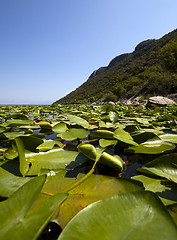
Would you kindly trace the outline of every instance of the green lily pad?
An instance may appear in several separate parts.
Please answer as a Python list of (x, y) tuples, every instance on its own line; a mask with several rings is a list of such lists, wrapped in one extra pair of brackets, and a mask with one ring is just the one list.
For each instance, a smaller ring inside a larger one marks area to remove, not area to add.
[(68, 224), (62, 232), (58, 239), (59, 240), (67, 240), (74, 239), (81, 240), (85, 239), (90, 240), (95, 239), (100, 240), (104, 238), (106, 240), (123, 240), (121, 239), (130, 240), (139, 240), (141, 239), (146, 240), (167, 239), (176, 240), (177, 232), (176, 226), (168, 212), (156, 195), (150, 192), (140, 191), (142, 192), (133, 192), (119, 195), (115, 195), (109, 198), (97, 202), (90, 205), (78, 213)]
[[(143, 186), (140, 182), (128, 179), (116, 178), (108, 176), (98, 175), (93, 174), (79, 185), (75, 188), (69, 192), (69, 198), (64, 202), (60, 208), (58, 215), (55, 216), (54, 219), (57, 219), (62, 229), (73, 217), (76, 214), (82, 209), (94, 202), (104, 198), (112, 196), (114, 194), (121, 193), (144, 190)], [(56, 173), (56, 175), (48, 176), (45, 184), (41, 193), (45, 193), (46, 198), (48, 197), (47, 194), (53, 195), (54, 194), (64, 192), (71, 186), (85, 176), (85, 174), (80, 174), (75, 178), (66, 177), (65, 171), (61, 171)], [(42, 200), (44, 200), (44, 194), (41, 194), (42, 199), (38, 199), (38, 204)]]
[(137, 153), (152, 154), (158, 154), (175, 149), (176, 146), (172, 143), (167, 142), (163, 141), (158, 137), (153, 137), (155, 138), (150, 139), (147, 141), (138, 145), (139, 146), (130, 146), (127, 150), (127, 152)]
[(52, 128), (52, 131), (59, 133), (62, 133), (66, 131), (67, 130), (68, 130), (67, 124), (62, 122), (60, 123), (55, 124)]
[(10, 197), (6, 200), (0, 203), (0, 235), (2, 240), (11, 239), (25, 239), (27, 240), (36, 239), (47, 224), (50, 219), (59, 205), (67, 198), (67, 194), (60, 194), (50, 198), (46, 201), (40, 206), (28, 215), (27, 216), (28, 211), (39, 194), (45, 181), (45, 175), (38, 177), (36, 177), (28, 182), (20, 188)]
[(175, 134), (170, 134), (166, 133), (168, 134), (163, 134), (159, 135), (159, 138), (163, 140), (164, 141), (173, 143), (177, 144), (177, 133)]
[(69, 170), (70, 166), (74, 168), (85, 163), (86, 159), (86, 158), (83, 154), (73, 151), (66, 151), (62, 149), (53, 149), (46, 152), (32, 153), (34, 152), (26, 152), (24, 146), (23, 142), (20, 138), (16, 138), (15, 141), (16, 142), (19, 155), (20, 163), (20, 171), (23, 176), (30, 175), (36, 175), (40, 174), (42, 168), (43, 169), (49, 169), (47, 170), (56, 169), (64, 169), (67, 167)]
[(38, 146), (36, 149), (38, 149), (40, 151), (46, 151), (50, 150), (54, 148), (54, 146), (56, 146), (60, 148), (64, 145), (60, 142), (55, 140), (44, 140), (43, 143), (42, 143), (39, 145)]
[(100, 139), (99, 141), (99, 145), (104, 148), (105, 147), (113, 145), (116, 145), (118, 141), (116, 140), (110, 140), (104, 139)]
[(138, 145), (133, 139), (129, 133), (122, 129), (116, 129), (114, 132), (114, 138), (118, 139), (118, 140), (128, 144), (138, 146)]
[(86, 129), (82, 128), (73, 128), (66, 130), (67, 131), (61, 133), (61, 138), (67, 141), (72, 141), (78, 139), (83, 139), (88, 137), (88, 134)]
[(147, 174), (152, 176), (156, 176), (160, 177), (165, 178), (176, 183), (177, 183), (177, 153), (171, 153), (173, 154), (168, 154), (160, 157), (148, 163), (143, 167), (137, 170), (140, 172), (146, 175)]
[(14, 127), (26, 125), (29, 125), (33, 123), (33, 121), (28, 119), (29, 120), (16, 119), (11, 120), (7, 121), (7, 125), (5, 126), (10, 127)]
[(42, 129), (50, 131), (52, 130), (52, 127), (50, 123), (46, 121), (40, 121), (39, 124), (41, 128)]
[(16, 176), (8, 171), (2, 168), (4, 166), (0, 167), (0, 196), (3, 197), (9, 197), (23, 185), (31, 179), (30, 177), (26, 178), (21, 177), (17, 176)]
[(85, 128), (89, 128), (89, 123), (84, 119), (80, 117), (72, 115), (69, 115), (67, 116), (69, 120), (70, 121), (76, 124), (84, 127)]
[(11, 140), (21, 136), (24, 136), (24, 132), (5, 132), (0, 134), (0, 138), (8, 139), (12, 139)]
[(139, 144), (140, 144), (149, 140), (150, 139), (155, 138), (153, 137), (157, 137), (157, 135), (155, 133), (147, 131), (141, 130), (142, 131), (138, 131), (134, 133), (132, 137), (133, 137), (134, 141), (138, 143)]
[(167, 206), (168, 211), (176, 224), (177, 226), (177, 204), (175, 204)]
[(166, 180), (159, 179), (145, 176), (141, 175), (136, 176), (132, 177), (132, 179), (142, 182), (144, 186), (147, 191), (151, 191), (157, 194), (161, 200), (165, 205), (168, 205), (173, 204), (177, 202), (177, 185), (170, 182)]
[(144, 125), (149, 125), (149, 121), (147, 119), (141, 118), (136, 118), (136, 121), (141, 124)]

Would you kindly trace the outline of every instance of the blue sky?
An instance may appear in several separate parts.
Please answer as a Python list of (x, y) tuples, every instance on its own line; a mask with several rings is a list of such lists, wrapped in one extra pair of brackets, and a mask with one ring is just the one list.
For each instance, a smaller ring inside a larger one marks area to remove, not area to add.
[(177, 0), (105, 0), (0, 0), (0, 100), (0, 104), (50, 104), (62, 97), (79, 86), (86, 81), (92, 72), (102, 66), (106, 66), (116, 56), (128, 52), (132, 52), (138, 43), (147, 39), (157, 39), (177, 28)]

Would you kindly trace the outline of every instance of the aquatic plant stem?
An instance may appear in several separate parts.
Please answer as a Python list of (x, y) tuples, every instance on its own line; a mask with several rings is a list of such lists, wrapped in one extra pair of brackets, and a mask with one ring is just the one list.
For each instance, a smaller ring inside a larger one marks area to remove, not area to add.
[(64, 191), (67, 193), (74, 189), (75, 188), (83, 182), (90, 176), (91, 176), (94, 171), (95, 171), (95, 167), (98, 161), (95, 161), (95, 162), (92, 167), (90, 171), (82, 178), (71, 186)]

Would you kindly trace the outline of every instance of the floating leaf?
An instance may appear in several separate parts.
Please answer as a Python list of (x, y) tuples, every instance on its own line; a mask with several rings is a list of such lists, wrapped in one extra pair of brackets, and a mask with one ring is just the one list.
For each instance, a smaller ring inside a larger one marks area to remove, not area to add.
[[(118, 178), (108, 176), (98, 175), (92, 174), (91, 176), (75, 188), (69, 192), (69, 196), (67, 200), (63, 203), (60, 209), (58, 216), (55, 216), (54, 219), (58, 218), (57, 219), (60, 224), (62, 228), (72, 219), (74, 215), (87, 206), (92, 203), (101, 199), (112, 196), (114, 194), (121, 193), (144, 190), (143, 186), (140, 182), (128, 179)], [(64, 171), (59, 171), (61, 172), (57, 172), (55, 176), (48, 176), (45, 184), (42, 191), (44, 193), (47, 199), (47, 193), (52, 194), (61, 193), (59, 192), (64, 192), (71, 186), (76, 182), (83, 178), (86, 174), (79, 174), (77, 178), (66, 177)], [(43, 200), (44, 194), (42, 194), (38, 200), (38, 205), (41, 200)]]
[(61, 148), (63, 144), (61, 142), (53, 140), (44, 140), (43, 143), (42, 143), (36, 148), (40, 151), (45, 151), (50, 150), (54, 148), (54, 146), (60, 147)]
[(141, 124), (145, 125), (149, 125), (149, 124), (148, 120), (147, 120), (143, 118), (136, 118), (136, 121)]
[(66, 124), (67, 123), (60, 122), (62, 123), (58, 123), (56, 124), (52, 127), (52, 131), (59, 133), (62, 133), (66, 131), (67, 129), (68, 131), (68, 128)]
[(175, 204), (173, 203), (177, 202), (177, 185), (174, 184), (166, 180), (159, 179), (145, 176), (141, 175), (137, 175), (139, 176), (135, 176), (131, 179), (137, 180), (143, 183), (144, 186), (147, 191), (151, 191), (157, 194), (163, 203), (166, 205)]
[(163, 141), (158, 137), (155, 137), (143, 143), (138, 145), (139, 146), (132, 146), (127, 149), (127, 152), (139, 153), (152, 154), (157, 154), (161, 153), (175, 149), (175, 145), (171, 143)]
[(132, 137), (133, 137), (134, 141), (138, 143), (139, 144), (140, 144), (149, 140), (150, 139), (155, 138), (153, 137), (157, 137), (157, 135), (155, 133), (147, 131), (141, 130), (142, 131), (138, 131), (134, 133)]
[(174, 205), (167, 206), (168, 211), (176, 224), (177, 226), (177, 204), (172, 204)]
[(37, 147), (43, 143), (44, 141), (44, 140), (36, 136), (32, 135), (27, 135), (29, 136), (21, 136), (20, 138), (23, 142), (25, 149), (26, 149), (33, 152), (38, 152), (37, 149)]
[(3, 168), (3, 164), (0, 168), (0, 196), (3, 197), (8, 197), (10, 196), (23, 185), (31, 179), (32, 178), (25, 178), (16, 176), (8, 171), (4, 169)]
[(45, 175), (37, 177), (28, 182), (20, 188), (8, 199), (0, 203), (0, 235), (2, 240), (11, 239), (25, 239), (27, 240), (36, 239), (47, 224), (54, 212), (57, 208), (66, 198), (68, 194), (60, 194), (50, 198), (46, 201), (40, 206), (28, 215), (26, 214), (39, 194), (45, 181)]
[(177, 133), (173, 134), (169, 133), (171, 134), (167, 133), (165, 134), (158, 135), (160, 136), (158, 137), (164, 141), (173, 143), (177, 144)]
[(88, 137), (88, 135), (87, 130), (86, 130), (82, 128), (72, 128), (67, 130), (61, 134), (61, 138), (67, 141), (70, 141), (78, 139), (83, 139)]
[(116, 129), (114, 133), (114, 137), (120, 141), (125, 142), (125, 143), (133, 145), (138, 146), (138, 145), (133, 139), (129, 133), (122, 129)]
[(8, 148), (3, 154), (3, 157), (6, 159), (10, 159), (11, 160), (17, 157), (18, 156), (18, 152), (14, 149), (11, 147), (12, 148)]
[(39, 124), (41, 128), (42, 129), (51, 131), (52, 129), (52, 127), (50, 123), (46, 121), (40, 121)]
[(89, 123), (84, 119), (80, 117), (72, 115), (69, 115), (67, 116), (69, 120), (70, 121), (78, 125), (80, 125), (86, 128), (90, 127), (89, 126)]
[(4, 139), (8, 138), (6, 139), (11, 139), (11, 140), (21, 136), (24, 136), (24, 132), (5, 132), (0, 134), (0, 138), (6, 138)]
[(160, 157), (148, 163), (143, 167), (139, 169), (138, 170), (138, 171), (144, 174), (149, 174), (153, 176), (157, 176), (161, 177), (166, 178), (171, 181), (175, 181), (173, 182), (177, 183), (177, 153), (171, 153), (173, 154), (168, 154)]
[(28, 175), (36, 175), (40, 174), (41, 169), (62, 169), (69, 168), (69, 167), (72, 161), (72, 168), (74, 168), (85, 163), (86, 159), (86, 158), (83, 154), (73, 151), (66, 151), (62, 149), (55, 149), (45, 152), (35, 153), (25, 152), (25, 150), (23, 142), (21, 139), (18, 138), (15, 140), (17, 145), (19, 155), (20, 163), (20, 171), (23, 176)]
[(74, 239), (81, 240), (85, 239), (89, 240), (95, 239), (100, 240), (104, 238), (106, 240), (114, 239), (119, 240), (125, 239), (126, 240), (133, 239), (140, 240), (138, 239), (148, 240), (165, 239), (176, 240), (177, 232), (176, 226), (168, 212), (156, 195), (150, 192), (140, 191), (142, 192), (133, 192), (119, 195), (115, 195), (109, 198), (97, 202), (90, 205), (78, 213), (68, 224), (64, 229), (58, 239), (59, 240), (67, 240)]
[(24, 120), (18, 119), (15, 119), (7, 121), (7, 125), (5, 126), (11, 127), (15, 127), (25, 125), (29, 125), (33, 123), (33, 121), (31, 120)]
[(100, 139), (99, 141), (99, 145), (104, 148), (105, 147), (112, 145), (116, 145), (118, 141), (116, 140), (110, 140), (104, 139)]

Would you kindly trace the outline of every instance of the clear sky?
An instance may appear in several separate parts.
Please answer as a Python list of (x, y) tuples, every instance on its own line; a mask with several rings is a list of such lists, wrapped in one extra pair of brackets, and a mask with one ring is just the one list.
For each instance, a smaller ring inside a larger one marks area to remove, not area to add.
[(0, 104), (50, 104), (62, 97), (79, 86), (86, 81), (92, 72), (102, 66), (106, 66), (116, 56), (125, 53), (134, 51), (137, 44), (144, 40), (151, 39), (157, 39), (177, 28), (177, 0), (85, 0), (0, 0)]

